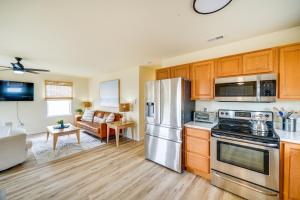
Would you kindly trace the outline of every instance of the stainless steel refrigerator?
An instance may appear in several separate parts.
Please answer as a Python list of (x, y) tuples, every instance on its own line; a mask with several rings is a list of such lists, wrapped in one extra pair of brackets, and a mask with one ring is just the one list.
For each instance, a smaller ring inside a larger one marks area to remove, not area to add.
[(171, 169), (180, 173), (182, 172), (183, 150), (183, 135), (184, 123), (188, 122), (192, 120), (192, 112), (195, 108), (195, 102), (191, 100), (191, 94), (190, 81), (178, 78), (169, 79), (146, 82), (145, 89), (145, 104), (146, 102), (145, 111), (145, 158)]

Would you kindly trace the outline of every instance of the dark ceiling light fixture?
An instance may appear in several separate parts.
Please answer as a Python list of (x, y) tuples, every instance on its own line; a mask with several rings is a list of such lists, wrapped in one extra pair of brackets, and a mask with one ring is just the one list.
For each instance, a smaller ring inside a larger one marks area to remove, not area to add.
[(233, 0), (194, 0), (193, 7), (195, 11), (196, 12), (200, 14), (209, 14), (214, 13), (221, 10), (227, 6)]

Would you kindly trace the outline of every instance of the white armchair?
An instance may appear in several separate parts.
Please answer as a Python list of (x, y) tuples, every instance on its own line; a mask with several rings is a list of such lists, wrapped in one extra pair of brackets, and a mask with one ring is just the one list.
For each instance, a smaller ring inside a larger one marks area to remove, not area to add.
[(30, 147), (31, 147), (31, 143), (26, 142), (26, 138), (27, 136), (24, 129), (11, 129), (11, 131), (9, 127), (2, 127), (4, 126), (0, 127), (0, 171), (7, 169), (24, 162), (26, 160), (27, 156), (27, 152)]

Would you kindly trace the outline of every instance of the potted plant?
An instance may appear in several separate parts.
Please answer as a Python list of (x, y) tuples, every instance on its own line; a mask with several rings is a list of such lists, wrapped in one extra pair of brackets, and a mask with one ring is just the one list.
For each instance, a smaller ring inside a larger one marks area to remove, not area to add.
[(58, 122), (57, 120), (57, 124), (58, 124), (62, 127), (60, 128), (64, 128), (64, 121), (63, 120), (59, 120)]
[(76, 109), (75, 111), (78, 115), (82, 115), (83, 114), (83, 110), (80, 108)]

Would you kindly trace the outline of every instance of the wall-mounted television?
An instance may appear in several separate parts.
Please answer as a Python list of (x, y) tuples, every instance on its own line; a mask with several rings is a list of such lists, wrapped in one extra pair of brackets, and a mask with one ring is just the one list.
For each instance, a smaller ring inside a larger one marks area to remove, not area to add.
[(34, 83), (26, 82), (20, 82), (12, 81), (0, 80), (0, 101), (33, 101), (34, 99)]

